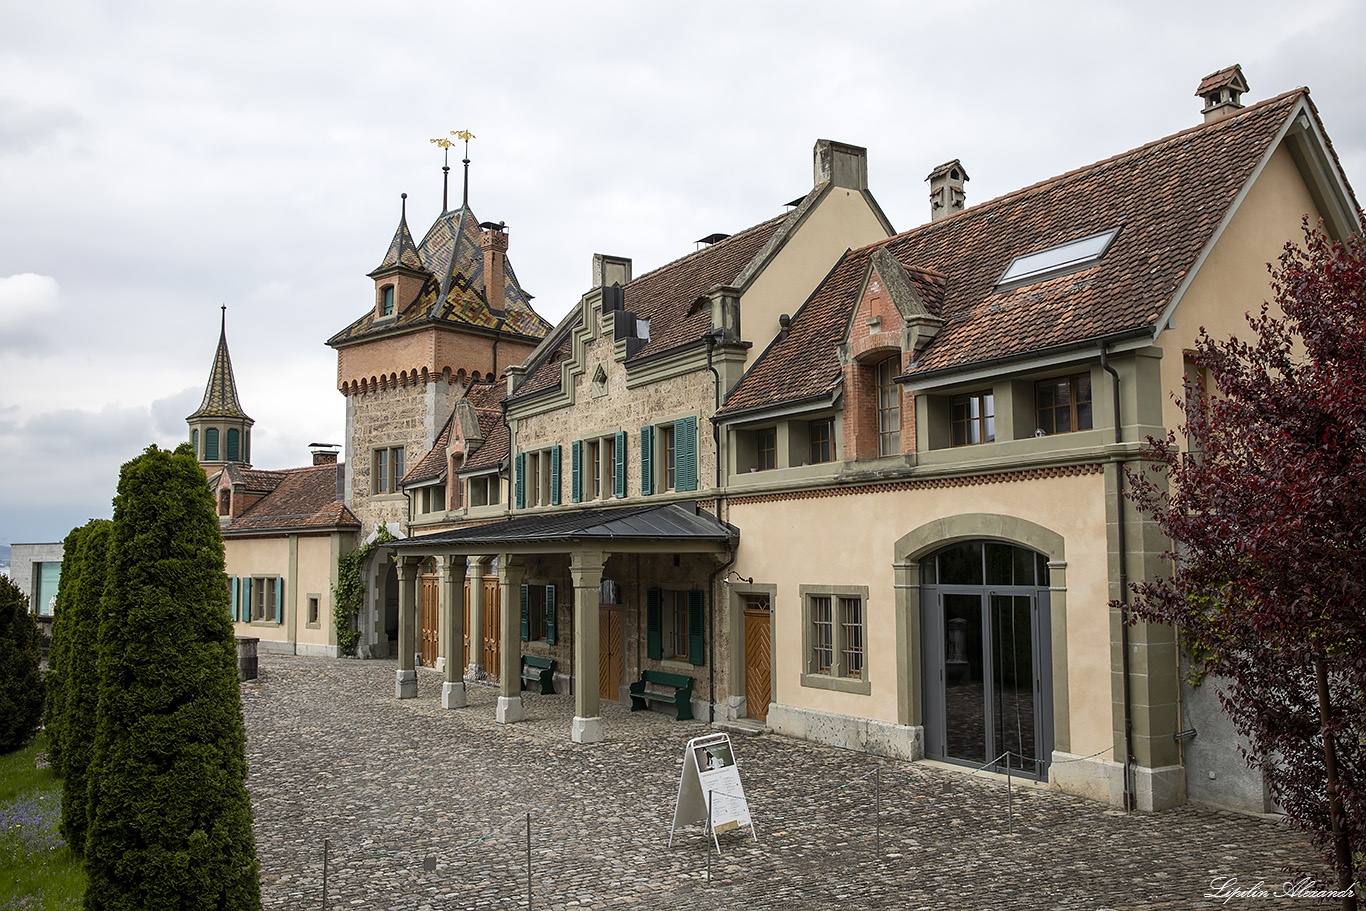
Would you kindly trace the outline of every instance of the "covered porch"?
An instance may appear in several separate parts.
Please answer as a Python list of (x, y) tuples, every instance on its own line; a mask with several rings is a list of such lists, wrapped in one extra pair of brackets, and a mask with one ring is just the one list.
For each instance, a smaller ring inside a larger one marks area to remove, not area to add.
[[(545, 513), (394, 542), (399, 593), (397, 699), (415, 697), (420, 566), (435, 559), (440, 620), (438, 644), (443, 666), (442, 704), (448, 708), (466, 707), (465, 674), (477, 668), (479, 650), (471, 647), (468, 665), (464, 657), (466, 612), (463, 595), (466, 574), (496, 560), (499, 640), (497, 667), (485, 669), (498, 676), (497, 722), (514, 723), (523, 719), (522, 654), (555, 661), (575, 696), (571, 740), (589, 744), (604, 739), (601, 698), (620, 700), (628, 682), (647, 670), (693, 680), (692, 693), (714, 704), (717, 698), (718, 630), (714, 592), (716, 577), (731, 560), (738, 537), (737, 530), (690, 502)], [(470, 627), (479, 630), (485, 611), (478, 584), (471, 586)]]

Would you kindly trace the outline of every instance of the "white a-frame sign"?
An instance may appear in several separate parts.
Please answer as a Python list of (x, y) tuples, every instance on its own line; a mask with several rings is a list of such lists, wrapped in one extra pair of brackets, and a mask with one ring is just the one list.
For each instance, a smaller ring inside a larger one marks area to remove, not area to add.
[(740, 779), (729, 735), (725, 733), (690, 739), (685, 747), (682, 772), (669, 844), (678, 828), (695, 822), (710, 823), (710, 835), (719, 854), (718, 833), (746, 826), (751, 829), (751, 834), (757, 839)]

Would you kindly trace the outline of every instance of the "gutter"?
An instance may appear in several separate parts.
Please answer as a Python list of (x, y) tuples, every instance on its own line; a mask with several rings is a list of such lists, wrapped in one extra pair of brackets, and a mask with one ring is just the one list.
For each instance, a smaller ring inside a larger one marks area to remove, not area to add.
[(1143, 337), (1154, 338), (1154, 329), (1151, 325), (1055, 346), (991, 358), (934, 370), (898, 376), (893, 381), (907, 385), (941, 377), (947, 377), (974, 371), (993, 369), (999, 365), (1032, 360), (1052, 354), (1089, 349), (1100, 346), (1103, 367), (1107, 345), (1119, 341)]
[[(1121, 662), (1123, 701), (1124, 745), (1123, 786), (1123, 809), (1134, 810), (1134, 789), (1132, 783), (1134, 759), (1132, 746), (1133, 734), (1130, 668), (1129, 628), (1130, 618), (1128, 606), (1129, 588), (1127, 569), (1127, 546), (1124, 502), (1124, 483), (1126, 464), (1122, 459), (1117, 463), (1116, 499), (1118, 566), (1118, 578), (1120, 593), (1121, 629)], [(1100, 347), (1100, 365), (1112, 378), (1115, 441), (1117, 446), (1123, 443), (1120, 404), (1120, 378), (1116, 370), (1109, 364), (1106, 341), (1102, 341)]]

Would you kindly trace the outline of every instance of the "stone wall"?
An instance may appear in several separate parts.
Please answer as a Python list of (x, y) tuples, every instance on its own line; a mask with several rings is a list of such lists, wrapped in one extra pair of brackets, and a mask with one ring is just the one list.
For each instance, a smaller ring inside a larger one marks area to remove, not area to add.
[[(705, 352), (698, 349), (696, 366), (686, 362), (677, 375), (666, 375), (657, 381), (629, 388), (626, 364), (614, 359), (614, 345), (610, 332), (601, 332), (585, 346), (585, 370), (574, 378), (574, 405), (512, 420), (515, 432), (514, 451), (533, 451), (557, 444), (563, 446), (561, 471), (562, 503), (570, 503), (570, 447), (573, 441), (608, 436), (620, 430), (627, 433), (627, 500), (640, 497), (640, 433), (642, 426), (653, 426), (690, 416), (697, 416), (698, 490), (712, 488), (716, 478), (716, 454), (709, 417), (714, 411), (715, 383), (713, 375), (705, 367)], [(600, 365), (606, 372), (605, 391), (594, 392), (593, 378)], [(664, 457), (659, 451), (657, 461)]]
[(410, 469), (429, 451), (463, 389), (456, 381), (438, 378), (424, 383), (420, 381), (396, 386), (384, 385), (372, 392), (356, 393), (347, 397), (346, 420), (346, 501), (363, 525), (362, 537), (369, 534), (380, 522), (407, 522), (407, 500), (401, 493), (373, 494), (373, 453), (380, 448), (402, 446), (404, 450), (404, 471)]

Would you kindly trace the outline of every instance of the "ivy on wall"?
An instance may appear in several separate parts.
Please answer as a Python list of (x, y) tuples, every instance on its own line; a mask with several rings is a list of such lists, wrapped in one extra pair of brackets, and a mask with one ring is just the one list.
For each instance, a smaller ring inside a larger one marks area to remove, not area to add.
[(334, 621), (339, 649), (341, 655), (353, 655), (360, 636), (357, 623), (365, 592), (360, 569), (376, 547), (396, 539), (386, 525), (380, 524), (374, 539), (352, 552), (341, 556), (338, 561), (338, 582), (333, 591)]

